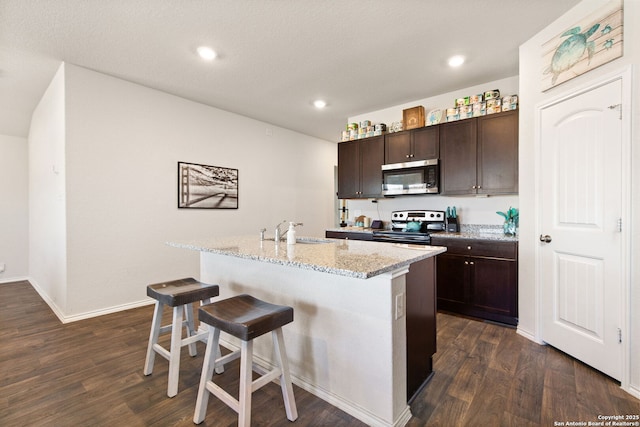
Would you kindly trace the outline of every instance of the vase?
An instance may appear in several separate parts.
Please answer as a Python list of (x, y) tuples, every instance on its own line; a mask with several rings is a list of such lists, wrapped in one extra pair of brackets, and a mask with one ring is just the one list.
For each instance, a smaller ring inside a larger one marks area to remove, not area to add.
[(510, 236), (515, 236), (517, 227), (516, 226), (516, 222), (513, 220), (508, 220), (504, 222), (503, 227), (504, 234)]

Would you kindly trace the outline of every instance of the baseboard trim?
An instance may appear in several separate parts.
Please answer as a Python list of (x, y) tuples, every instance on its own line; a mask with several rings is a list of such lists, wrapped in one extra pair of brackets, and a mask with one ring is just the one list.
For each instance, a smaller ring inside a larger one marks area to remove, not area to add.
[(28, 277), (12, 277), (14, 278), (0, 279), (0, 284), (12, 283), (14, 282), (27, 281), (29, 280)]
[(638, 399), (640, 399), (640, 388), (632, 386), (627, 386), (629, 387), (622, 387), (622, 389), (633, 396)]
[(130, 303), (114, 306), (69, 316), (65, 315), (57, 305), (40, 287), (33, 279), (24, 279), (27, 280), (63, 324), (75, 322), (77, 321), (114, 313), (153, 304), (155, 301), (151, 299), (147, 299)]
[(70, 316), (65, 316), (60, 319), (63, 323), (71, 323), (77, 321), (100, 316), (110, 314), (127, 310), (141, 307), (151, 305), (155, 303), (155, 301), (150, 299), (146, 299), (140, 301), (119, 305), (97, 310), (78, 314)]
[(534, 334), (533, 334), (518, 327), (516, 331), (517, 334), (522, 336), (538, 344), (542, 345), (546, 344), (544, 342), (537, 339)]

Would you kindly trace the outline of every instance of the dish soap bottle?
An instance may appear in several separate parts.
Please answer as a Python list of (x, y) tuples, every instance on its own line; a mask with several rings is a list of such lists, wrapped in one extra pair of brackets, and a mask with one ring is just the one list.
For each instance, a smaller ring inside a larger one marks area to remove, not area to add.
[(288, 245), (292, 245), (296, 244), (296, 234), (294, 222), (290, 222), (289, 228), (287, 234), (287, 243)]

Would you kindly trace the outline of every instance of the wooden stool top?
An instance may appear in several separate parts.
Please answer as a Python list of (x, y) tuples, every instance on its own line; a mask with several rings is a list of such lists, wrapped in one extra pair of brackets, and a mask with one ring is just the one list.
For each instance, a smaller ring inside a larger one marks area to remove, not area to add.
[(202, 306), (199, 310), (199, 320), (245, 341), (250, 340), (281, 327), (293, 321), (293, 307), (276, 305), (258, 299), (246, 294), (243, 294)]
[(219, 295), (219, 286), (200, 282), (192, 278), (186, 278), (149, 285), (147, 287), (147, 296), (151, 297), (166, 305), (174, 307), (214, 297)]

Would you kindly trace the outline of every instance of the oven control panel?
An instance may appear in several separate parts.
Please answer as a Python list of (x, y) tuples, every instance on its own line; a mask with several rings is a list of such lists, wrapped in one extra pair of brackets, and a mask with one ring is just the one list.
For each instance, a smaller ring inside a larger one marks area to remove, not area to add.
[(398, 223), (405, 222), (415, 221), (424, 222), (443, 222), (445, 219), (445, 211), (416, 210), (412, 210), (410, 211), (393, 211), (391, 216), (391, 220)]

